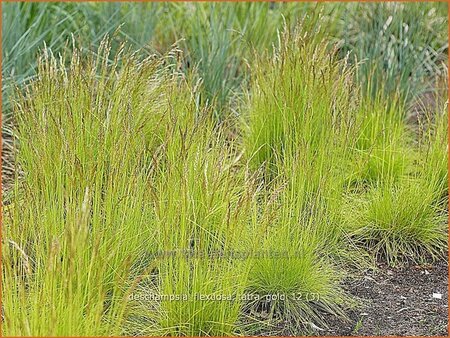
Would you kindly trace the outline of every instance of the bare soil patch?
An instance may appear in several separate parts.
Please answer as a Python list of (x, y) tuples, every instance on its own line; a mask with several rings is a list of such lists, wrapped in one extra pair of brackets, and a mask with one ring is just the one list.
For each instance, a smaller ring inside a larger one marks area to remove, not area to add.
[(349, 313), (350, 321), (346, 323), (330, 318), (329, 323), (329, 329), (317, 334), (328, 335), (353, 335), (362, 336), (369, 335), (428, 336), (448, 336), (448, 262), (440, 261), (430, 265), (410, 265), (399, 268), (394, 268), (384, 265), (380, 265), (377, 271), (365, 271), (356, 278), (346, 284), (345, 289), (360, 300), (360, 306)]

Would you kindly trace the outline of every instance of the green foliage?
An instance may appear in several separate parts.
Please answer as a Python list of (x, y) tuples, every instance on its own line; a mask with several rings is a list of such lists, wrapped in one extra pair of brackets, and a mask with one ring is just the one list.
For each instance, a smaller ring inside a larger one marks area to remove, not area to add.
[[(241, 248), (241, 234), (248, 226), (254, 191), (244, 166), (237, 168), (233, 154), (205, 111), (198, 104), (198, 96), (173, 69), (172, 53), (165, 58), (149, 58), (141, 61), (121, 48), (113, 64), (108, 63), (110, 44), (103, 42), (96, 57), (84, 57), (75, 51), (68, 69), (46, 52), (40, 62), (38, 78), (27, 88), (26, 95), (17, 99), (18, 135), (21, 145), (17, 161), (24, 173), (24, 179), (17, 179), (4, 234), (11, 245), (4, 247), (5, 272), (3, 283), (13, 291), (4, 298), (6, 324), (4, 330), (10, 334), (66, 335), (72, 334), (87, 335), (121, 334), (124, 330), (136, 332), (133, 316), (139, 315), (152, 324), (140, 330), (148, 334), (199, 335), (225, 335), (233, 333), (240, 309), (240, 302), (192, 300), (200, 294), (209, 296), (213, 293), (238, 296), (244, 291), (247, 265), (246, 261), (212, 260), (207, 257)], [(140, 283), (153, 268), (159, 272), (155, 290), (162, 294), (189, 295), (189, 302), (162, 301), (155, 312), (129, 303), (129, 296), (137, 292), (151, 292)], [(183, 254), (165, 259), (143, 259), (150, 254), (178, 251)], [(194, 256), (193, 260), (186, 259), (186, 251)]]
[(429, 77), (442, 72), (448, 40), (446, 29), (448, 21), (447, 14), (447, 3), (367, 3), (353, 4), (345, 7), (342, 12), (342, 33), (336, 37), (342, 40), (342, 54), (351, 53), (351, 58), (356, 57), (361, 64), (358, 68), (358, 79), (367, 94), (374, 97), (382, 90), (389, 95), (399, 92), (403, 101), (408, 101), (414, 96), (426, 89)]
[(413, 156), (412, 144), (413, 136), (404, 123), (402, 107), (395, 98), (390, 98), (390, 102), (382, 96), (375, 99), (366, 96), (362, 101), (355, 119), (355, 137), (352, 144), (353, 152), (353, 160), (349, 162), (349, 167), (347, 170), (349, 182), (356, 185), (365, 184), (372, 184), (377, 182), (396, 181), (402, 177), (410, 173), (414, 154)]
[(351, 230), (351, 234), (363, 245), (367, 246), (374, 254), (392, 264), (405, 259), (416, 261), (426, 260), (429, 256), (435, 258), (442, 254), (447, 242), (446, 216), (444, 211), (434, 202), (435, 192), (427, 181), (416, 179), (409, 179), (396, 185), (388, 184), (375, 187), (365, 194), (353, 196), (349, 199), (346, 211), (348, 225)]
[[(254, 192), (252, 186), (245, 177), (245, 167), (233, 168), (234, 154), (229, 151), (220, 132), (214, 131), (212, 123), (200, 120), (193, 124), (181, 125), (175, 119), (171, 135), (167, 136), (164, 155), (160, 160), (166, 163), (161, 165), (156, 175), (152, 200), (156, 211), (155, 226), (159, 252), (177, 253), (174, 257), (163, 257), (158, 265), (158, 275), (155, 289), (158, 294), (188, 297), (184, 301), (178, 302), (167, 300), (161, 301), (154, 314), (144, 308), (154, 324), (147, 327), (144, 333), (160, 335), (229, 335), (233, 333), (240, 309), (239, 298), (245, 289), (247, 262), (242, 260), (234, 260), (228, 256), (233, 250), (241, 247), (241, 239), (248, 222), (248, 216)], [(236, 297), (235, 301), (225, 300), (201, 299), (197, 297), (231, 296)]]
[(350, 114), (354, 108), (351, 99), (353, 93), (351, 81), (351, 70), (345, 67), (344, 62), (339, 61), (324, 41), (317, 40), (314, 30), (302, 36), (303, 29), (293, 34), (286, 30), (280, 38), (281, 43), (276, 50), (273, 57), (263, 58), (255, 67), (248, 103), (247, 130), (244, 141), (247, 155), (257, 167), (265, 162), (271, 171), (278, 156), (282, 160), (290, 156), (309, 157), (313, 159), (324, 156), (324, 151), (329, 147), (339, 148), (345, 144), (346, 138), (345, 133), (350, 122)]
[(436, 108), (425, 116), (424, 121), (420, 122), (421, 128), (421, 137), (419, 145), (420, 161), (420, 169), (419, 171), (423, 178), (427, 180), (432, 187), (433, 185), (437, 197), (440, 198), (448, 195), (448, 102), (437, 102)]
[[(303, 27), (299, 26), (292, 32), (285, 30), (276, 49), (273, 57), (263, 57), (255, 65), (254, 75), (247, 105), (248, 117), (244, 144), (247, 155), (254, 168), (265, 166), (266, 182), (276, 191), (282, 187), (277, 195), (276, 209), (262, 245), (266, 252), (276, 252), (281, 250), (281, 257), (267, 257), (254, 261), (249, 278), (251, 291), (262, 296), (262, 301), (252, 303), (250, 308), (266, 308), (269, 324), (275, 325), (277, 320), (289, 322), (284, 329), (293, 334), (312, 322), (319, 326), (324, 324), (319, 314), (322, 310), (342, 317), (342, 304), (346, 298), (339, 286), (340, 277), (332, 260), (343, 253), (344, 232), (339, 225), (339, 211), (345, 182), (341, 171), (348, 156), (348, 138), (351, 132), (352, 113), (356, 111), (356, 107), (351, 101), (351, 96), (355, 93), (351, 79), (352, 71), (339, 61), (321, 38)], [(264, 294), (278, 294), (288, 298), (283, 300), (264, 300)]]
[[(245, 305), (245, 312), (258, 313), (263, 325), (276, 327), (278, 323), (283, 323), (282, 334), (292, 334), (307, 329), (311, 322), (318, 326), (326, 326), (321, 314), (326, 313), (345, 318), (343, 309), (350, 306), (351, 302), (349, 297), (345, 295), (339, 284), (343, 276), (338, 270), (332, 259), (333, 249), (326, 248), (327, 244), (331, 244), (325, 230), (332, 232), (333, 225), (325, 216), (318, 213), (310, 216), (295, 203), (298, 199), (292, 200), (292, 194), (286, 190), (280, 200), (273, 221), (267, 228), (265, 237), (261, 244), (262, 256), (252, 260), (249, 276), (248, 289), (254, 298)], [(255, 320), (254, 316), (249, 316), (250, 327)], [(299, 195), (307, 192), (300, 190)], [(338, 235), (335, 231), (331, 236)]]
[(3, 210), (2, 279), (3, 335), (129, 335), (214, 336), (310, 333), (313, 326), (327, 327), (329, 315), (345, 319), (347, 309), (356, 303), (340, 286), (352, 266), (361, 267), (368, 255), (392, 263), (439, 258), (446, 249), (448, 130), (447, 102), (425, 106), (416, 131), (408, 125), (409, 101), (426, 87), (427, 81), (443, 70), (440, 63), (447, 40), (445, 4), (177, 3), (32, 3), (8, 3), (3, 5), (3, 113), (12, 118), (3, 125), (3, 133), (14, 135), (13, 188), (8, 188)]
[[(143, 252), (146, 246), (155, 243), (154, 232), (148, 221), (153, 218), (150, 202), (146, 196), (150, 177), (146, 169), (152, 158), (150, 149), (160, 143), (158, 123), (164, 116), (173, 79), (169, 69), (163, 67), (163, 59), (150, 59), (140, 62), (130, 55), (122, 57), (118, 54), (113, 64), (108, 63), (109, 46), (104, 42), (98, 52), (99, 57), (81, 58), (78, 50), (74, 53), (68, 70), (49, 54), (45, 53), (39, 64), (39, 76), (28, 88), (24, 97), (18, 99), (15, 110), (18, 121), (17, 132), (21, 145), (16, 161), (24, 173), (24, 178), (16, 180), (9, 213), (4, 218), (3, 238), (14, 245), (3, 245), (4, 268), (3, 285), (10, 291), (2, 298), (5, 309), (5, 333), (24, 335), (98, 335), (119, 334), (126, 304), (125, 298), (129, 288), (127, 284), (132, 264)], [(25, 256), (28, 263), (26, 270), (22, 268)]]

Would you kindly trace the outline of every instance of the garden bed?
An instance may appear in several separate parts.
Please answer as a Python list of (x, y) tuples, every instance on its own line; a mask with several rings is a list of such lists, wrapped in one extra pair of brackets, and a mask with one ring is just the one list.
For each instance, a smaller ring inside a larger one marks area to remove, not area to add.
[[(58, 48), (75, 27), (51, 25), (46, 15), (73, 11), (83, 16), (91, 10), (110, 19), (102, 3), (95, 7), (33, 4), (6, 5), (5, 18), (16, 17), (4, 37), (5, 113), (3, 166), (2, 285), (2, 334), (9, 336), (140, 336), (367, 335), (441, 335), (446, 333), (448, 264), (442, 260), (448, 250), (448, 101), (444, 94), (422, 95), (441, 79), (447, 80), (444, 52), (448, 46), (446, 8), (436, 5), (370, 4), (361, 12), (359, 6), (332, 6), (249, 4), (192, 4), (137, 7), (132, 4), (111, 6), (118, 14), (131, 8), (138, 18), (145, 9), (166, 16), (146, 32), (145, 48), (136, 50), (122, 38), (134, 36), (121, 31), (95, 39), (86, 35), (92, 46), (73, 38), (64, 54)], [(56, 28), (35, 38), (46, 47), (25, 58), (20, 53), (39, 26)], [(183, 30), (174, 24), (170, 34), (160, 34), (168, 22), (189, 22)]]

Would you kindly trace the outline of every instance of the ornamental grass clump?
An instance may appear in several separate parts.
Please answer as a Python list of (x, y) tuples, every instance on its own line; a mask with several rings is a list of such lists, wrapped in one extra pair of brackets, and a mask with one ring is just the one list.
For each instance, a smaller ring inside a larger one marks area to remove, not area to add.
[(350, 233), (361, 246), (365, 246), (374, 256), (391, 264), (409, 260), (417, 262), (424, 261), (430, 258), (434, 259), (442, 255), (446, 247), (447, 238), (446, 213), (442, 206), (435, 203), (435, 192), (432, 185), (424, 179), (411, 178), (403, 180), (396, 184), (384, 184), (373, 188), (364, 194), (350, 197), (346, 211), (348, 226)]
[(311, 218), (307, 221), (289, 216), (286, 208), (282, 208), (275, 225), (270, 228), (261, 244), (261, 249), (267, 255), (253, 259), (249, 273), (247, 291), (254, 296), (251, 300), (245, 303), (244, 313), (248, 314), (250, 330), (256, 320), (268, 328), (277, 326), (283, 322), (282, 334), (288, 334), (308, 330), (312, 323), (319, 327), (327, 325), (323, 319), (323, 312), (346, 319), (344, 308), (349, 307), (352, 301), (341, 288), (340, 283), (343, 277), (329, 252), (323, 246), (322, 236), (314, 229), (329, 225), (327, 220), (323, 218)]
[(141, 328), (140, 334), (163, 335), (230, 335), (235, 332), (241, 306), (241, 299), (247, 280), (248, 261), (243, 259), (235, 259), (232, 255), (234, 251), (251, 250), (247, 243), (257, 243), (250, 235), (250, 212), (253, 208), (255, 190), (252, 178), (246, 171), (245, 166), (236, 164), (236, 155), (225, 142), (220, 127), (214, 128), (210, 113), (184, 126), (175, 120), (167, 138), (163, 155), (160, 160), (164, 163), (155, 174), (155, 179), (150, 198), (154, 206), (155, 216), (153, 221), (157, 243), (158, 252), (169, 253), (157, 260), (155, 268), (159, 271), (151, 287), (141, 290), (145, 294), (151, 293), (180, 296), (180, 301), (162, 299), (152, 306), (148, 304), (138, 304), (134, 308), (134, 313), (140, 313), (139, 318), (144, 317), (149, 324)]
[(272, 57), (262, 57), (255, 62), (248, 102), (246, 120), (246, 133), (244, 137), (244, 144), (247, 155), (255, 167), (265, 164), (270, 172), (276, 172), (274, 165), (276, 158), (283, 159), (300, 153), (313, 158), (324, 156), (324, 150), (332, 147), (336, 156), (340, 156), (339, 151), (344, 151), (347, 140), (346, 133), (350, 130), (351, 114), (355, 110), (354, 91), (351, 79), (351, 69), (347, 67), (345, 62), (337, 59), (336, 54), (326, 42), (315, 38), (314, 32), (304, 33), (299, 26), (293, 33), (286, 30), (280, 37), (280, 42)]
[(271, 214), (270, 223), (260, 222), (264, 236), (262, 247), (266, 253), (281, 251), (281, 256), (275, 258), (270, 255), (253, 261), (249, 276), (249, 291), (261, 297), (246, 305), (247, 312), (258, 314), (260, 320), (273, 329), (282, 322), (286, 333), (291, 334), (306, 329), (312, 323), (318, 326), (325, 325), (321, 316), (322, 311), (344, 317), (343, 303), (351, 303), (338, 284), (341, 278), (332, 256), (342, 254), (344, 233), (339, 223), (339, 214), (345, 182), (343, 170), (349, 159), (353, 121), (358, 102), (352, 102), (352, 95), (358, 93), (351, 80), (352, 70), (342, 61), (337, 60), (333, 50), (323, 41), (297, 27), (295, 32), (285, 31), (280, 37), (280, 43), (272, 57), (261, 58), (256, 63), (246, 108), (247, 116), (244, 143), (246, 154), (252, 168), (262, 168), (268, 196), (274, 195), (276, 208)]
[(448, 102), (442, 102), (438, 101), (435, 109), (427, 109), (429, 111), (419, 123), (420, 127), (419, 147), (419, 175), (425, 179), (432, 186), (436, 193), (436, 198), (441, 200), (448, 198)]
[(3, 278), (4, 333), (9, 335), (120, 335), (130, 285), (128, 281), (131, 267), (148, 246), (157, 245), (150, 220), (154, 217), (153, 206), (148, 196), (148, 187), (151, 177), (150, 166), (154, 153), (164, 138), (166, 113), (170, 103), (169, 97), (176, 87), (177, 76), (164, 59), (149, 58), (141, 61), (123, 49), (109, 62), (109, 44), (105, 39), (95, 56), (85, 56), (81, 50), (76, 50), (66, 68), (66, 59), (54, 57), (46, 50), (40, 60), (38, 76), (14, 102), (18, 123), (17, 132), (19, 143), (16, 162), (23, 172), (23, 178), (17, 176), (8, 209), (4, 215)]
[(266, 185), (270, 187), (278, 183), (286, 186), (286, 204), (297, 217), (313, 217), (316, 213), (327, 219), (329, 227), (318, 227), (315, 231), (322, 232), (324, 241), (339, 242), (342, 235), (339, 218), (342, 195), (348, 183), (346, 179), (356, 137), (356, 117), (359, 107), (359, 90), (352, 83), (353, 69), (347, 66), (345, 60), (338, 60), (334, 49), (321, 38), (314, 35), (315, 29), (320, 31), (320, 27), (308, 26), (307, 33), (300, 24), (293, 32), (286, 30), (280, 36), (279, 44), (273, 56), (260, 57), (255, 64), (252, 84), (246, 106), (244, 144), (246, 154), (252, 168), (263, 168)]
[(395, 97), (388, 99), (381, 95), (375, 99), (364, 97), (355, 116), (354, 133), (351, 148), (352, 155), (346, 170), (346, 175), (350, 184), (355, 185), (372, 185), (378, 182), (397, 181), (402, 177), (411, 173), (414, 155), (412, 146), (413, 136), (406, 126), (403, 116), (403, 109)]

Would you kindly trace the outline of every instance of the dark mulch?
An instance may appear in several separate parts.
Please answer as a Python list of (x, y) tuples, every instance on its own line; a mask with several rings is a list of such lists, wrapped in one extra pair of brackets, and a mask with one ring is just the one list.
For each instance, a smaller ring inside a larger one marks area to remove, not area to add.
[[(448, 263), (443, 260), (432, 265), (411, 265), (400, 268), (394, 268), (384, 265), (380, 265), (377, 271), (366, 271), (348, 283), (345, 287), (348, 292), (360, 299), (360, 306), (349, 313), (350, 321), (346, 323), (329, 317), (329, 329), (316, 333), (323, 335), (356, 335), (361, 336), (366, 335), (448, 336)], [(433, 298), (434, 293), (441, 293), (441, 299)]]

